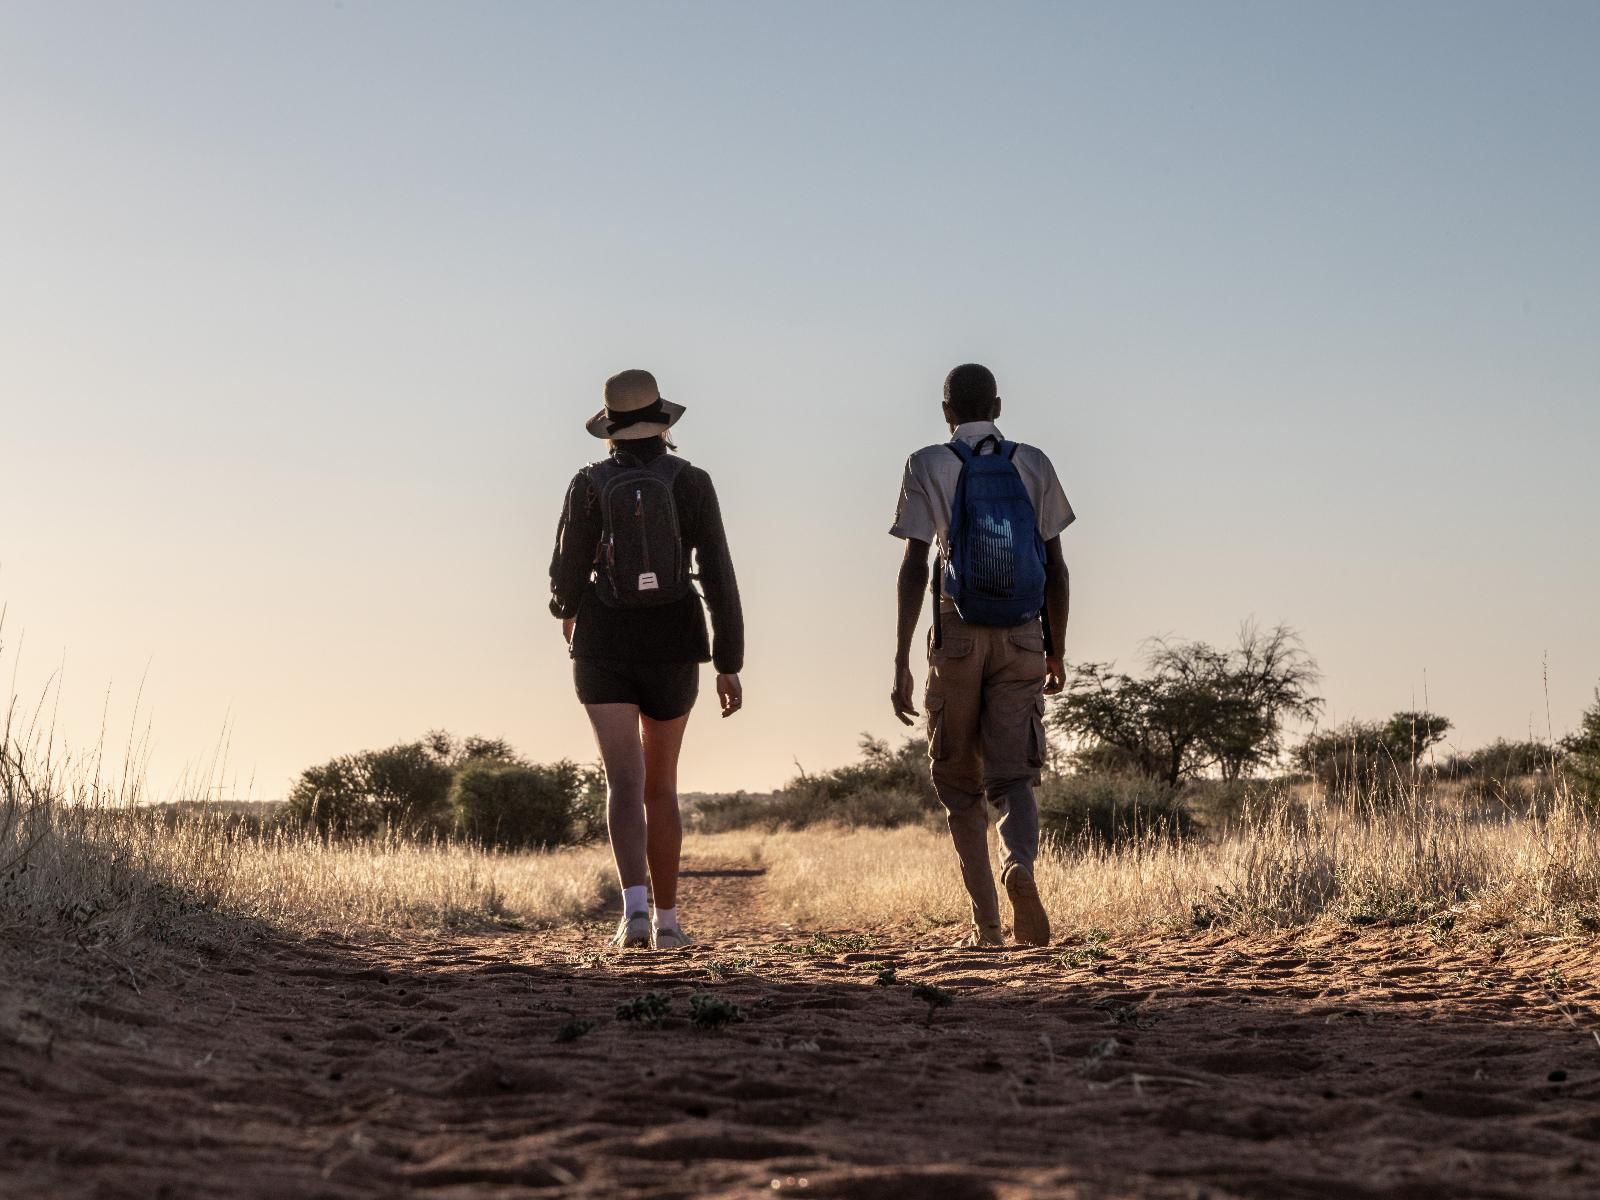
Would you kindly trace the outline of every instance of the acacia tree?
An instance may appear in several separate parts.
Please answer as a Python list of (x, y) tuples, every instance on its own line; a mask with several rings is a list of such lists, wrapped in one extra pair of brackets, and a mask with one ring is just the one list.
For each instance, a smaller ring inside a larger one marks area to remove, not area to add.
[(1208, 722), (1200, 732), (1201, 744), (1225, 779), (1237, 779), (1277, 759), (1282, 752), (1282, 729), (1287, 720), (1311, 720), (1321, 710), (1322, 701), (1312, 690), (1320, 679), (1318, 668), (1294, 630), (1282, 623), (1265, 632), (1251, 620), (1240, 627), (1237, 646), (1225, 653), (1203, 643), (1156, 639), (1149, 664), (1157, 674), (1167, 673), (1217, 698)]
[(1417, 778), (1418, 765), (1425, 752), (1444, 739), (1452, 724), (1446, 717), (1423, 711), (1407, 711), (1394, 713), (1386, 722), (1351, 721), (1337, 728), (1312, 734), (1294, 751), (1295, 764), (1317, 778), (1331, 790), (1392, 795)]
[(1215, 767), (1227, 778), (1237, 778), (1278, 757), (1284, 721), (1314, 716), (1322, 701), (1310, 692), (1320, 675), (1293, 629), (1280, 625), (1265, 633), (1252, 623), (1245, 624), (1235, 648), (1223, 651), (1201, 642), (1153, 640), (1143, 679), (1114, 671), (1112, 664), (1090, 663), (1076, 667), (1066, 691), (1051, 711), (1050, 724), (1078, 743), (1080, 760), (1104, 765), (1117, 762), (1175, 787), (1182, 779)]

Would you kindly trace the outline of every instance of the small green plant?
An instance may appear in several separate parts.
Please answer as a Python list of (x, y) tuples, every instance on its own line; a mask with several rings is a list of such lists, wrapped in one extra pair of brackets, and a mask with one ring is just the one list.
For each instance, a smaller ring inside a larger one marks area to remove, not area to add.
[(663, 993), (651, 991), (630, 999), (617, 1006), (616, 1015), (618, 1020), (636, 1023), (652, 1027), (658, 1025), (671, 1009), (672, 1002), (671, 997)]
[(935, 1011), (953, 1005), (955, 999), (948, 991), (931, 984), (917, 984), (911, 990), (911, 996), (927, 1004), (928, 1010), (925, 1024), (931, 1026)]
[(715, 1030), (724, 1028), (728, 1025), (743, 1022), (745, 1017), (739, 1006), (735, 1003), (709, 993), (696, 993), (689, 998), (690, 1022), (697, 1028)]
[(754, 966), (754, 960), (750, 958), (714, 958), (707, 962), (705, 969), (708, 978), (713, 981), (722, 981), (748, 972)]
[(864, 951), (873, 945), (873, 940), (868, 936), (852, 934), (836, 935), (815, 933), (807, 942), (782, 943), (775, 947), (779, 952), (803, 957), (832, 957), (840, 954)]
[(874, 985), (880, 987), (889, 987), (897, 985), (897, 969), (892, 963), (873, 964), (878, 968), (874, 980)]
[(1427, 923), (1427, 929), (1430, 939), (1437, 944), (1443, 944), (1447, 942), (1456, 924), (1456, 918), (1454, 914), (1446, 912), (1437, 914), (1429, 919)]
[(1143, 1015), (1138, 1005), (1133, 1003), (1120, 1003), (1112, 1001), (1100, 1001), (1093, 1006), (1101, 1009), (1114, 1024), (1131, 1026), (1138, 1029), (1150, 1029), (1156, 1024), (1158, 1018)]
[(1108, 935), (1105, 931), (1097, 928), (1092, 928), (1085, 934), (1082, 944), (1067, 948), (1056, 960), (1063, 966), (1074, 968), (1093, 965), (1111, 957), (1107, 947)]
[(597, 1023), (591, 1019), (581, 1018), (575, 1018), (564, 1023), (558, 1030), (555, 1036), (555, 1041), (559, 1043), (570, 1043), (578, 1040), (593, 1030)]

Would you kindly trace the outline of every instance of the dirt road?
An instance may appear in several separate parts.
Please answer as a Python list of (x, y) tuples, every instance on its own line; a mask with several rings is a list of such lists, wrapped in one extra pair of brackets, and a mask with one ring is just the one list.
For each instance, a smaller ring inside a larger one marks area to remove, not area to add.
[[(46, 998), (41, 978), (0, 986), (0, 1193), (9, 1196), (574, 1196), (647, 1198), (777, 1195), (918, 1200), (1021, 1197), (1600, 1197), (1600, 1043), (1591, 1033), (1600, 996), (1592, 942), (1465, 948), (1415, 930), (1342, 930), (1251, 939), (1210, 932), (1044, 950), (988, 952), (947, 949), (945, 937), (872, 931), (870, 946), (777, 926), (764, 910), (759, 872), (700, 863), (686, 878), (684, 904), (704, 942), (685, 954), (603, 953), (603, 925), (558, 932), (268, 940), (245, 952), (151, 972), (107, 962), (104, 982), (67, 1005)], [(670, 995), (672, 1008), (655, 1028), (616, 1019), (617, 1005), (650, 990)], [(745, 1020), (714, 1031), (690, 1022), (693, 993), (737, 1003)], [(913, 985), (939, 987), (953, 1002), (932, 1012)], [(596, 1024), (572, 1041), (557, 1036), (576, 1019)]]

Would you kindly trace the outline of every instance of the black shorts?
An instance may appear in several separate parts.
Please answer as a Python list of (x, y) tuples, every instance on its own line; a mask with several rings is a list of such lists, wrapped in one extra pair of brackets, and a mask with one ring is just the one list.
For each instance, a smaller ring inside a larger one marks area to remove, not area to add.
[(631, 663), (619, 660), (574, 658), (574, 677), (578, 698), (582, 704), (624, 703), (637, 705), (643, 715), (657, 721), (672, 720), (689, 713), (698, 697), (699, 662)]

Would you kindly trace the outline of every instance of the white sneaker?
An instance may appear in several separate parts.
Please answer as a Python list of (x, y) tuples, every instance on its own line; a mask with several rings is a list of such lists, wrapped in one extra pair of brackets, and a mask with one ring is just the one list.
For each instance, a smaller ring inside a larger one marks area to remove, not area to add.
[(651, 944), (651, 922), (648, 912), (637, 912), (628, 914), (620, 921), (616, 932), (611, 941), (612, 946), (622, 948), (649, 948)]
[(669, 928), (665, 929), (657, 928), (654, 932), (653, 948), (659, 950), (676, 950), (686, 948), (694, 944), (691, 936), (679, 928)]

